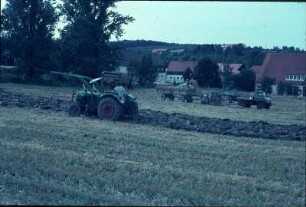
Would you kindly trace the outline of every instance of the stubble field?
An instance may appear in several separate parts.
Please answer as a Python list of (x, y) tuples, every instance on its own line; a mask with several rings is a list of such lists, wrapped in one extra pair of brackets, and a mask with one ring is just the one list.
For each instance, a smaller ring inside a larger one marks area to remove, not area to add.
[[(186, 205), (235, 205), (252, 206), (256, 205), (301, 206), (305, 205), (305, 142), (261, 139), (192, 132), (170, 129), (162, 127), (122, 122), (109, 122), (87, 117), (70, 118), (65, 113), (30, 108), (4, 107), (0, 105), (0, 204), (41, 204), (58, 205), (62, 204), (89, 205)], [(272, 97), (273, 104), (271, 110), (244, 109), (237, 106), (207, 106), (196, 103), (189, 104), (178, 102), (161, 101), (153, 89), (138, 89), (130, 92), (138, 97), (140, 108), (183, 113), (194, 115), (245, 121), (264, 121), (274, 124), (293, 125), (305, 125), (305, 100), (285, 97)], [(47, 87), (2, 83), (0, 86), (3, 90), (35, 96), (45, 96), (69, 100), (72, 88)]]

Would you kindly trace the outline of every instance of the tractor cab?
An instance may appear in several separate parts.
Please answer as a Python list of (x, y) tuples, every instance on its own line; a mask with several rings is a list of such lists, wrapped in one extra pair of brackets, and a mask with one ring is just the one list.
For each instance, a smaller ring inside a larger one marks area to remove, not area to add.
[(253, 100), (260, 101), (267, 103), (271, 102), (271, 99), (267, 96), (265, 92), (260, 90), (261, 91), (256, 91), (253, 97)]

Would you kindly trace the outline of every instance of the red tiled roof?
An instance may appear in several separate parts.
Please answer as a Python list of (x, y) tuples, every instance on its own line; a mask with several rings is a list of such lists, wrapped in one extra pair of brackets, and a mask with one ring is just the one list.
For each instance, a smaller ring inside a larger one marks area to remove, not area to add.
[(194, 69), (198, 63), (197, 61), (171, 61), (168, 66), (168, 68), (167, 72), (181, 72), (181, 73), (185, 72), (186, 69), (189, 68), (192, 70), (194, 70)]
[(229, 69), (232, 71), (239, 71), (243, 65), (244, 64), (229, 64)]
[[(245, 65), (243, 64), (232, 63), (230, 64), (229, 65), (229, 69), (232, 71), (238, 71)], [(225, 63), (217, 63), (219, 70), (223, 71), (225, 68), (227, 64)]]
[(260, 81), (259, 80), (262, 75), (263, 71), (263, 67), (261, 66), (253, 66), (249, 69), (252, 70), (256, 75), (256, 81)]
[(159, 49), (154, 49), (153, 48), (152, 53), (159, 53), (166, 52), (169, 50), (165, 48), (157, 48)]
[(275, 78), (277, 83), (278, 82), (284, 82), (285, 80), (286, 75), (306, 75), (306, 53), (268, 53), (266, 56), (262, 66), (262, 72), (259, 78), (257, 79), (260, 81), (265, 77)]

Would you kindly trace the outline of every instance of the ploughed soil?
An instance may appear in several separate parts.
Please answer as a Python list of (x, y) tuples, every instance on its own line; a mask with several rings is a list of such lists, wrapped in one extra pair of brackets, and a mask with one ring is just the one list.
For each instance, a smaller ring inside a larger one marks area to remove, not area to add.
[[(174, 129), (216, 134), (229, 135), (239, 137), (247, 137), (273, 139), (306, 141), (306, 126), (300, 125), (283, 125), (271, 124), (264, 121), (250, 121), (252, 122), (237, 121), (226, 119), (203, 117), (194, 116), (178, 113), (167, 113), (146, 109), (144, 110), (139, 110), (139, 116), (134, 119), (125, 119), (124, 121), (141, 124), (161, 126)], [(8, 92), (0, 88), (0, 106), (3, 107), (9, 106), (18, 107), (29, 107), (44, 110), (49, 110), (57, 112), (66, 111), (71, 102), (71, 101), (40, 96), (36, 97), (27, 95)]]

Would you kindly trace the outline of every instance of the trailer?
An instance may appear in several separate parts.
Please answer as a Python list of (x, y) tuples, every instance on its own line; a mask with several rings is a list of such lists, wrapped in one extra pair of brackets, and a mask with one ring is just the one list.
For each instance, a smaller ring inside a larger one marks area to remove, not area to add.
[(168, 100), (173, 101), (175, 98), (181, 101), (185, 102), (190, 103), (197, 99), (202, 99), (203, 94), (202, 93), (198, 86), (196, 80), (192, 80), (185, 83), (175, 86), (172, 84), (165, 83), (156, 85), (156, 90), (160, 97), (164, 100)]

